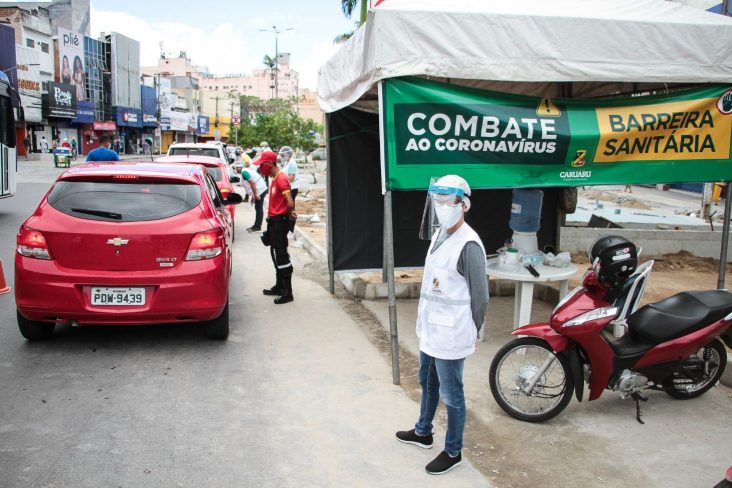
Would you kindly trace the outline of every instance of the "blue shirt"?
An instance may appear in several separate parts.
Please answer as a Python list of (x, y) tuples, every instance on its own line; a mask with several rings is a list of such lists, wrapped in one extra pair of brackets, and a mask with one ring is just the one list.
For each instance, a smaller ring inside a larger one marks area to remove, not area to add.
[(100, 162), (109, 161), (120, 161), (118, 154), (114, 151), (110, 149), (103, 147), (98, 147), (88, 153), (86, 161)]

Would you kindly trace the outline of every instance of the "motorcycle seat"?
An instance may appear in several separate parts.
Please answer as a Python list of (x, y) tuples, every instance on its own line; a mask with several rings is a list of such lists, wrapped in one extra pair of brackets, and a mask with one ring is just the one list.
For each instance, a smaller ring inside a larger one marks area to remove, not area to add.
[(732, 312), (732, 294), (722, 290), (682, 292), (660, 301), (644, 306), (628, 317), (627, 321), (629, 334), (634, 341), (645, 344), (656, 344), (678, 338), (701, 329), (723, 318)]

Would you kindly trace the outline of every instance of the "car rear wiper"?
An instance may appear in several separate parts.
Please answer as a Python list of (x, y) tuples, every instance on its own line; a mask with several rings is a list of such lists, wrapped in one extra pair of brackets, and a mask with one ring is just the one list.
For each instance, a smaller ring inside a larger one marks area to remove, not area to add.
[(118, 220), (122, 220), (122, 214), (108, 211), (92, 209), (74, 208), (69, 209), (74, 212), (92, 215)]

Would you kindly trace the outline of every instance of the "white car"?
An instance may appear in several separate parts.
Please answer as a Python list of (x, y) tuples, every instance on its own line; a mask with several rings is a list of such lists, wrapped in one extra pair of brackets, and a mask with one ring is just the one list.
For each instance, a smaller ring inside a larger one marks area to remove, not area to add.
[(184, 156), (189, 155), (215, 157), (224, 162), (229, 170), (229, 176), (237, 176), (236, 170), (232, 167), (232, 163), (235, 163), (236, 159), (231, 157), (227, 153), (226, 146), (221, 143), (173, 143), (168, 149), (167, 156)]

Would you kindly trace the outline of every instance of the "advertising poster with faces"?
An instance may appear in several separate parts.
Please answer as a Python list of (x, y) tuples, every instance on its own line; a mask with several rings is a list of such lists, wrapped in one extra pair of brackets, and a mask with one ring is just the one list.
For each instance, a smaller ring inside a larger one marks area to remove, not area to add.
[(61, 83), (74, 85), (77, 101), (81, 101), (86, 99), (85, 88), (84, 36), (66, 29), (59, 27), (58, 30), (59, 54), (59, 66), (60, 68), (59, 79)]

